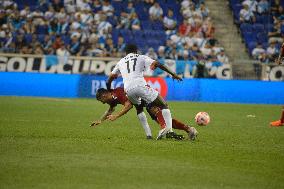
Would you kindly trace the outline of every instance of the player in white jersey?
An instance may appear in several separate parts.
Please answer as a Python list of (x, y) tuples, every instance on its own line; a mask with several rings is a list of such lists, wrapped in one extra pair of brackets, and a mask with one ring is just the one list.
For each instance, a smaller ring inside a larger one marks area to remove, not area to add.
[[(158, 134), (157, 139), (158, 140), (168, 133), (171, 135), (176, 135), (172, 130), (172, 120), (171, 113), (169, 109), (167, 104), (157, 91), (149, 87), (145, 81), (143, 73), (149, 68), (154, 69), (158, 67), (171, 75), (173, 79), (178, 79), (176, 80), (182, 81), (182, 79), (176, 74), (171, 71), (165, 66), (147, 56), (143, 55), (137, 54), (137, 49), (136, 45), (128, 44), (125, 49), (127, 55), (118, 62), (112, 72), (107, 81), (107, 88), (110, 89), (111, 83), (120, 73), (122, 77), (124, 85), (124, 89), (129, 99), (135, 106), (139, 106), (141, 103), (141, 99), (145, 101), (149, 107), (156, 106), (160, 108), (166, 124), (166, 127), (160, 130)], [(111, 115), (107, 118), (112, 121), (116, 119), (115, 115)]]

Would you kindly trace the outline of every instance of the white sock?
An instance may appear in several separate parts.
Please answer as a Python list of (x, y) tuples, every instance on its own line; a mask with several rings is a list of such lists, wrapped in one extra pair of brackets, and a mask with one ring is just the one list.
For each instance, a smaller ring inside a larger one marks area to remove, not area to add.
[(140, 122), (142, 125), (146, 134), (146, 136), (152, 136), (151, 130), (147, 121), (147, 118), (144, 112), (141, 113), (137, 115), (140, 121)]
[(169, 132), (173, 132), (172, 127), (172, 120), (171, 113), (169, 109), (162, 109), (162, 114), (166, 124), (166, 126), (169, 130)]

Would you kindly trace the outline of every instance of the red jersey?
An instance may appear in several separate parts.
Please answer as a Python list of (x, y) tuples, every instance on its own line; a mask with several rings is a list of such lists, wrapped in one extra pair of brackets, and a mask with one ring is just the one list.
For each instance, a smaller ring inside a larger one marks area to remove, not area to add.
[(113, 100), (112, 103), (111, 103), (108, 105), (115, 106), (117, 105), (120, 104), (124, 105), (127, 100), (128, 102), (128, 99), (125, 92), (124, 93), (124, 89), (122, 87), (118, 87), (118, 88), (112, 90), (111, 92)]

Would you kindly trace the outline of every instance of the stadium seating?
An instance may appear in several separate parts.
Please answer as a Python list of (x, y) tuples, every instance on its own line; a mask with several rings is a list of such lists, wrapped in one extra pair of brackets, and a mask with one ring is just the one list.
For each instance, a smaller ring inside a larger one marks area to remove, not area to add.
[[(152, 5), (143, 1), (144, 0), (136, 1), (133, 5), (136, 13), (140, 22), (141, 30), (136, 30), (129, 27), (121, 26), (123, 27), (117, 27), (119, 24), (122, 11), (123, 12), (127, 12), (128, 1), (109, 0), (114, 10), (114, 16), (109, 16), (105, 19), (111, 24), (112, 28), (109, 33), (104, 36), (100, 36), (98, 40), (100, 44), (104, 44), (107, 38), (111, 37), (115, 46), (117, 45), (119, 36), (123, 37), (125, 43), (135, 42), (143, 53), (147, 52), (148, 48), (153, 47), (156, 52), (160, 46), (166, 46), (167, 39), (170, 39), (170, 35), (175, 35), (178, 31), (179, 24), (182, 24), (184, 18), (180, 11), (181, 9), (181, 1), (157, 0), (163, 10), (163, 16), (167, 16), (167, 14), (169, 9), (173, 10), (173, 18), (176, 22), (176, 29), (172, 31), (168, 32), (165, 30), (163, 20), (151, 20), (149, 16), (149, 10)], [(58, 30), (59, 26), (56, 24), (61, 20), (57, 18), (58, 21), (53, 21), (54, 15), (43, 22), (35, 25), (35, 32), (38, 42), (43, 43), (46, 35), (50, 35), (53, 42), (56, 35), (61, 37), (61, 39), (67, 47), (71, 44), (71, 36), (76, 34), (76, 32), (80, 34), (89, 29), (85, 24), (79, 21), (76, 24), (76, 19), (72, 18), (71, 23), (68, 23), (67, 29), (65, 29), (63, 33)], [(45, 1), (35, 0), (32, 1), (28, 0), (15, 0), (19, 13), (27, 6), (29, 6), (31, 12), (29, 14), (39, 10), (43, 16), (51, 5), (54, 9), (54, 1), (49, 0)], [(32, 34), (24, 33), (24, 39), (29, 44), (32, 40)], [(90, 6), (94, 16), (97, 10), (91, 2), (86, 6)], [(14, 30), (16, 31), (12, 31), (14, 40), (19, 33), (23, 33), (24, 31)], [(196, 10), (199, 8), (199, 4), (205, 1), (199, 0), (192, 0), (196, 5)], [(74, 32), (71, 27), (80, 27), (82, 30)], [(65, 1), (60, 0), (61, 6), (67, 10), (66, 6), (64, 6)], [(1, 43), (5, 43), (7, 39), (1, 39)], [(55, 12), (58, 14), (60, 9), (56, 8)], [(243, 28), (244, 32), (248, 30), (244, 25)], [(250, 30), (251, 32), (253, 30), (251, 25)], [(55, 22), (53, 26), (50, 22)], [(24, 18), (23, 23), (27, 22)], [(82, 45), (88, 47), (89, 45)], [(69, 15), (69, 16), (74, 17), (74, 12), (73, 16)], [(1, 8), (1, 2), (0, 4), (0, 10)], [(240, 6), (236, 7), (240, 9)], [(77, 14), (80, 11), (76, 11)], [(259, 27), (256, 28), (260, 30)]]
[[(253, 49), (256, 45), (257, 43), (261, 44), (265, 48), (269, 46), (268, 43), (269, 40), (268, 33), (272, 31), (274, 26), (274, 20), (271, 11), (269, 13), (265, 14), (261, 14), (255, 13), (255, 22), (247, 23), (240, 23), (239, 19), (239, 15), (240, 11), (242, 8), (242, 2), (244, 1), (238, 0), (229, 0), (229, 7), (231, 8), (233, 16), (234, 16), (234, 23), (236, 23), (239, 27), (241, 35), (243, 38), (247, 48), (250, 55)], [(284, 34), (284, 25), (282, 25), (281, 28), (281, 34)], [(284, 1), (280, 1), (282, 6), (284, 5)], [(274, 3), (274, 0), (268, 2), (271, 4)], [(280, 44), (277, 45), (280, 46)]]

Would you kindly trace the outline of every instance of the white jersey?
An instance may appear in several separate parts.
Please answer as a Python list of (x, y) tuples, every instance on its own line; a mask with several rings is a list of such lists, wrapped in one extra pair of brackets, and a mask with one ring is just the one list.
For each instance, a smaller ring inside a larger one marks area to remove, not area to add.
[(144, 71), (146, 71), (151, 65), (155, 60), (154, 60), (147, 56), (143, 55), (136, 54), (130, 53), (119, 61), (116, 65), (112, 72), (112, 74), (121, 74), (123, 79), (124, 87), (125, 91), (134, 88), (138, 86), (144, 86), (147, 84), (144, 78)]

